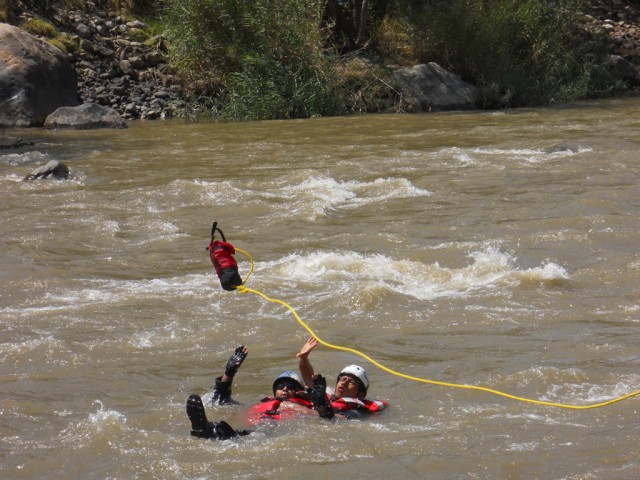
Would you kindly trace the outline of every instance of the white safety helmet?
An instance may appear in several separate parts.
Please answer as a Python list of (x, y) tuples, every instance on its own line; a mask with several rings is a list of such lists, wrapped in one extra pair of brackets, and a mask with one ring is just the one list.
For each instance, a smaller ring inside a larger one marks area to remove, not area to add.
[(369, 387), (369, 380), (368, 375), (366, 371), (363, 367), (356, 365), (349, 365), (342, 369), (342, 370), (338, 375), (338, 379), (344, 375), (349, 375), (356, 378), (360, 381), (362, 387), (360, 390), (366, 393)]
[(295, 372), (287, 370), (279, 374), (276, 378), (273, 385), (273, 390), (274, 396), (276, 391), (276, 387), (284, 380), (290, 380), (297, 384), (298, 390), (304, 390), (304, 382), (302, 378)]

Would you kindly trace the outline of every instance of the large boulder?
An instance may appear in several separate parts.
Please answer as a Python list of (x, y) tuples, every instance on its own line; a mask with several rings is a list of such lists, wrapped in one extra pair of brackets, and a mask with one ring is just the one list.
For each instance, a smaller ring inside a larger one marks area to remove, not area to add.
[(74, 106), (79, 104), (76, 73), (68, 58), (56, 47), (27, 33), (12, 25), (0, 23), (0, 127), (19, 127), (40, 126), (50, 113), (63, 106)]
[(435, 63), (417, 65), (409, 68), (403, 68), (391, 73), (390, 82), (400, 95), (400, 109), (409, 112), (459, 110), (476, 109), (477, 87), (463, 81), (457, 76)]
[(70, 129), (81, 130), (105, 128), (114, 128), (118, 129), (127, 128), (126, 122), (117, 111), (111, 108), (91, 103), (86, 103), (76, 107), (62, 107), (58, 109), (46, 118), (44, 125), (44, 129)]
[(621, 56), (617, 55), (611, 55), (610, 60), (611, 64), (616, 72), (625, 80), (631, 83), (631, 85), (636, 85), (640, 84), (640, 73), (635, 65)]
[(26, 181), (41, 179), (46, 179), (50, 178), (59, 180), (72, 178), (69, 168), (64, 164), (56, 160), (52, 160), (45, 165), (35, 169), (23, 179)]

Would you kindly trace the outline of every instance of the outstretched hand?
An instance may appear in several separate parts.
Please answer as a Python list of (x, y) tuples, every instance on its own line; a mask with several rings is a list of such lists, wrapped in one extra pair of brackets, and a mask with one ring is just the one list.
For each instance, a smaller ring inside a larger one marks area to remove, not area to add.
[(302, 347), (300, 351), (295, 357), (300, 358), (305, 359), (318, 344), (318, 340), (314, 337), (312, 335)]
[(241, 345), (236, 348), (234, 352), (227, 362), (225, 368), (225, 375), (230, 378), (233, 378), (239, 368), (248, 354), (248, 350), (245, 346)]

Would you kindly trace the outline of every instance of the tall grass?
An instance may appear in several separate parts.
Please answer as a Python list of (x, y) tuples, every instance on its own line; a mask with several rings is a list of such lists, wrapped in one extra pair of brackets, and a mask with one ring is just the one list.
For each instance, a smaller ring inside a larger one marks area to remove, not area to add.
[(405, 12), (412, 11), (411, 23), (413, 30), (414, 47), (420, 60), (438, 62), (479, 87), (482, 106), (487, 108), (536, 105), (567, 101), (610, 93), (619, 87), (608, 66), (607, 49), (602, 39), (590, 37), (576, 27), (576, 17), (584, 3), (579, 0), (560, 0), (552, 2), (541, 0), (459, 0), (414, 2), (407, 0)]
[(330, 57), (323, 52), (319, 25), (324, 1), (318, 0), (168, 0), (165, 5), (172, 62), (195, 92), (217, 100), (209, 106), (214, 116), (232, 119), (256, 119), (289, 118), (337, 114), (342, 109), (334, 67)]
[(0, 0), (0, 22), (6, 23), (14, 21), (15, 13), (15, 7), (12, 0)]

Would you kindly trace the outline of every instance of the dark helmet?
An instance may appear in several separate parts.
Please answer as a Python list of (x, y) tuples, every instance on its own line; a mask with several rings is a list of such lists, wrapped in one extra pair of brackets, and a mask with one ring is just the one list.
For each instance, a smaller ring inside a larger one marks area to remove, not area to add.
[(286, 370), (288, 371), (284, 371), (277, 376), (273, 384), (273, 392), (275, 396), (276, 391), (276, 387), (282, 383), (282, 382), (287, 380), (292, 381), (296, 384), (296, 388), (299, 390), (304, 390), (304, 383), (301, 377), (296, 373), (292, 371)]

